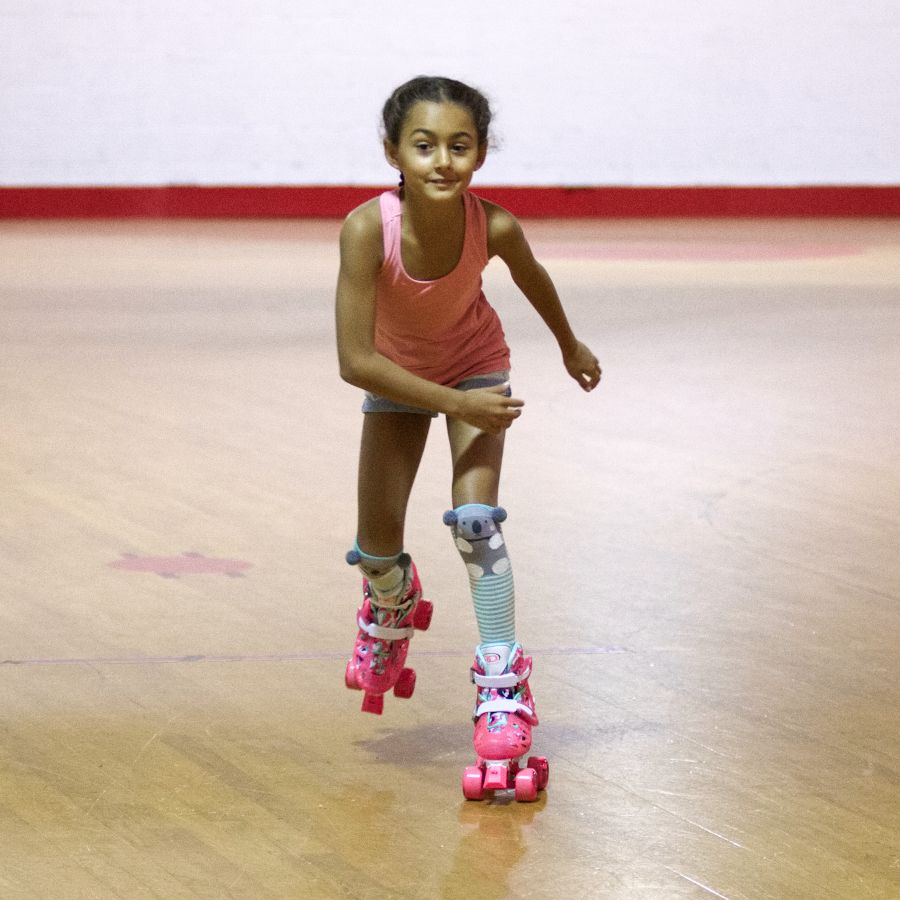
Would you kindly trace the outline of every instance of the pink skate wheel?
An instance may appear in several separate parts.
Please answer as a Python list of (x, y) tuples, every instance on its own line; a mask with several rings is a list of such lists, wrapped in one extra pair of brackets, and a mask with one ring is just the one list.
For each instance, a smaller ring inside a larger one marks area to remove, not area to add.
[(347, 688), (356, 690), (360, 689), (357, 679), (357, 671), (353, 660), (350, 660), (347, 665), (345, 672), (345, 683)]
[(515, 780), (515, 800), (522, 802), (531, 802), (537, 799), (538, 789), (538, 776), (534, 769), (530, 768), (524, 768), (517, 773)]
[(544, 790), (547, 786), (549, 779), (549, 765), (548, 761), (545, 757), (533, 756), (528, 758), (527, 763), (527, 767), (535, 770), (537, 777), (538, 790)]
[(364, 696), (361, 708), (363, 712), (367, 712), (377, 715), (381, 715), (383, 711), (383, 706), (384, 700), (383, 695), (367, 693)]
[(417, 602), (413, 611), (412, 622), (415, 629), (423, 631), (428, 629), (431, 622), (433, 611), (433, 604), (429, 601), (425, 600), (421, 600)]
[(510, 786), (508, 783), (508, 769), (506, 765), (501, 764), (487, 765), (485, 772), (484, 785), (484, 790), (505, 790)]
[(480, 800), (484, 798), (483, 777), (480, 767), (476, 766), (469, 766), (464, 771), (462, 781), (462, 789), (465, 798), (469, 800)]
[(403, 699), (407, 699), (412, 696), (415, 688), (416, 680), (415, 670), (409, 668), (403, 668), (394, 687), (394, 693), (396, 697)]

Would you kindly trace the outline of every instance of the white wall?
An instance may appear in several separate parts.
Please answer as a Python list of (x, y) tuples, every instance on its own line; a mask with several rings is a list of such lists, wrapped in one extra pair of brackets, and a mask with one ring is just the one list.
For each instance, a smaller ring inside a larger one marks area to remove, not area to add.
[(447, 74), (479, 84), (494, 99), (501, 148), (489, 158), (480, 183), (612, 185), (900, 183), (900, 0), (517, 0), (461, 0), (440, 4), (346, 0), (0, 0), (0, 183), (8, 185), (271, 184), (381, 184), (393, 179), (381, 156), (377, 130), (379, 107), (394, 85), (417, 73)]

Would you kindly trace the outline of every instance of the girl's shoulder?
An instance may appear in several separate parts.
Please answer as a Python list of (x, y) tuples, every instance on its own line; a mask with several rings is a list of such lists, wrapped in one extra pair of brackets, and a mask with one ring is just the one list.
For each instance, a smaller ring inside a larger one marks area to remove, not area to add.
[(345, 219), (341, 229), (341, 246), (361, 245), (371, 245), (380, 248), (382, 241), (382, 223), (379, 197), (374, 197), (352, 210)]
[(359, 206), (349, 213), (343, 223), (340, 233), (340, 245), (341, 263), (347, 270), (372, 273), (377, 272), (383, 264), (384, 254), (382, 225), (379, 198), (375, 197)]
[(522, 239), (522, 229), (516, 217), (503, 207), (479, 197), (478, 199), (485, 213), (489, 256), (502, 255), (501, 250), (508, 245), (510, 241), (517, 241)]
[(377, 225), (377, 231), (381, 230), (381, 219), (380, 198), (376, 196), (356, 207), (345, 217), (343, 229), (355, 232), (374, 230)]

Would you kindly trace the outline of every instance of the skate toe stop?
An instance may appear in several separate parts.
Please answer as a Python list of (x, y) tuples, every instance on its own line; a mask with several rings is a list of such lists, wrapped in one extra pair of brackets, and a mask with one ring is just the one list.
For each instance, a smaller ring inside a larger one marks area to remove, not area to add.
[(485, 770), (484, 787), (487, 790), (505, 790), (508, 786), (508, 769), (505, 765), (498, 764), (487, 766)]
[(383, 711), (384, 697), (380, 694), (374, 694), (366, 693), (363, 700), (361, 708), (363, 712), (367, 712), (377, 715), (381, 715)]

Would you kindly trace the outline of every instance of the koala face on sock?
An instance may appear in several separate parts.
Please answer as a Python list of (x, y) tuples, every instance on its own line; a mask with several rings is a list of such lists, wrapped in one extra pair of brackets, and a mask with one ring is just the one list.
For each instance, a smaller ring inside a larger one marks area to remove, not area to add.
[(464, 515), (457, 518), (456, 524), (457, 534), (471, 541), (484, 540), (489, 540), (492, 535), (499, 533), (499, 528), (490, 515)]
[(498, 523), (492, 515), (480, 513), (471, 515), (463, 514), (458, 516), (454, 525), (454, 534), (456, 545), (462, 556), (471, 575), (477, 578), (489, 574), (500, 575), (508, 571), (510, 564), (505, 548), (505, 543)]

